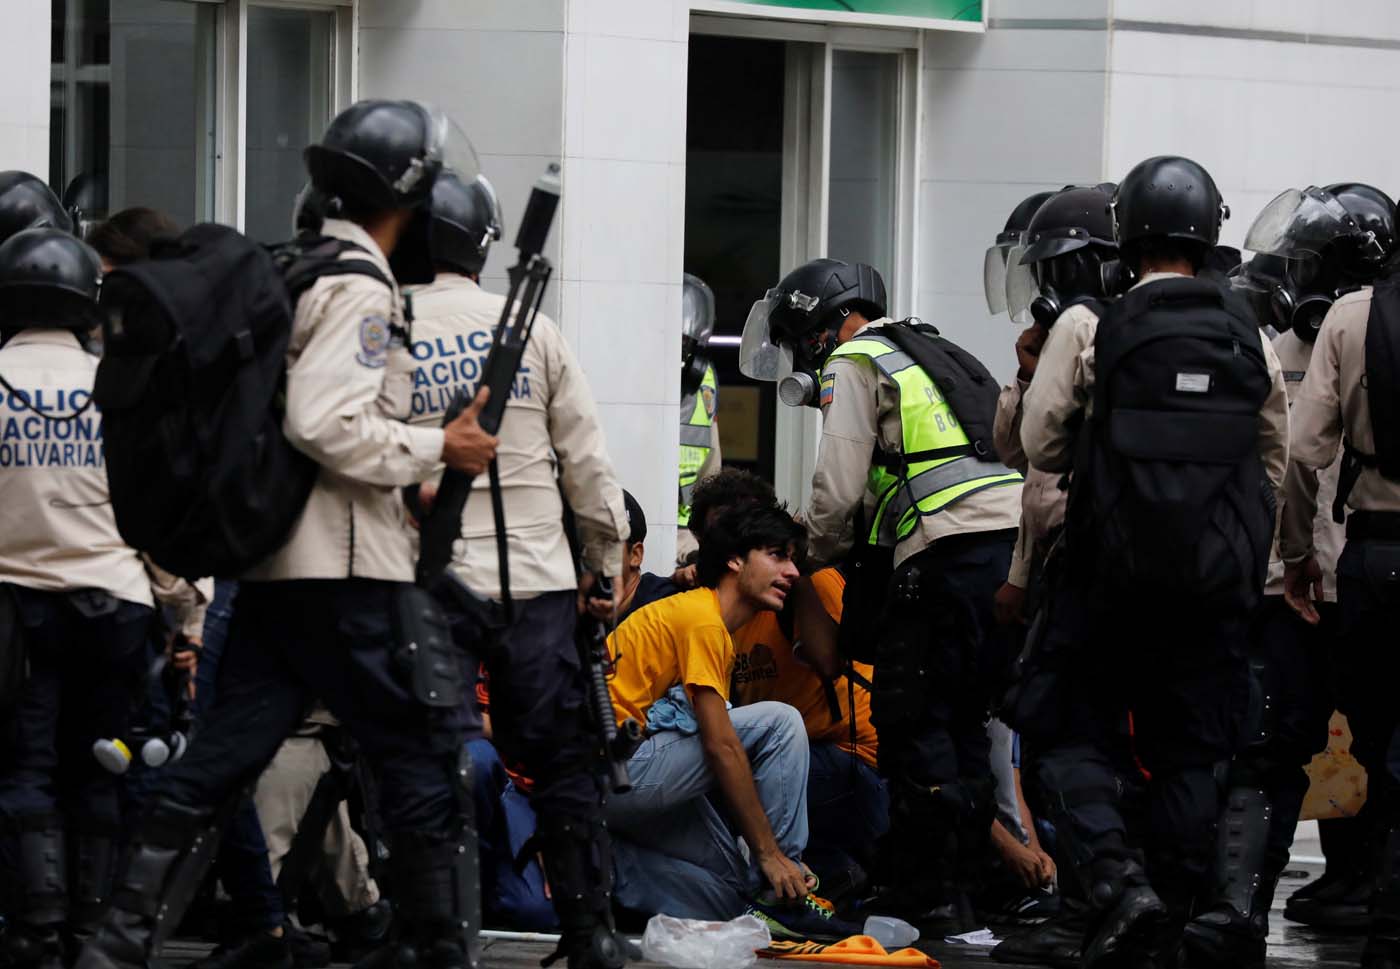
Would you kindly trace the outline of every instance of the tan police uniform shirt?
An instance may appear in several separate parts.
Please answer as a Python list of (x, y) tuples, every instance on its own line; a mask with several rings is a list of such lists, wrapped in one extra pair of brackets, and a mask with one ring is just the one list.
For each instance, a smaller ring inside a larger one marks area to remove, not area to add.
[(119, 599), (148, 606), (153, 604), (151, 585), (139, 554), (124, 543), (117, 529), (106, 477), (100, 414), (93, 405), (72, 421), (44, 419), (71, 415), (90, 399), (98, 362), (68, 330), (44, 328), (21, 330), (0, 349), (0, 373), (15, 391), (0, 387), (0, 506), (4, 520), (0, 532), (0, 581), (38, 590), (57, 591), (91, 588), (104, 590)]
[(323, 234), (356, 243), (367, 252), (351, 250), (341, 258), (371, 261), (392, 282), (389, 286), (363, 275), (345, 274), (319, 279), (298, 302), (287, 357), (287, 411), (283, 427), (290, 441), (320, 465), (319, 474), (307, 503), (282, 548), (245, 574), (251, 580), (362, 578), (411, 582), (414, 575), (415, 553), (399, 488), (424, 480), (442, 465), (443, 430), (408, 425), (414, 362), (402, 338), (403, 316), (400, 296), (383, 253), (365, 229), (348, 221), (332, 219), (325, 222)]
[[(697, 483), (718, 473), (722, 467), (722, 460), (719, 427), (717, 416), (713, 415), (710, 430), (709, 451), (698, 472)], [(676, 552), (676, 565), (684, 565), (692, 553), (698, 552), (699, 542), (688, 527), (677, 528)], [(682, 411), (684, 414), (686, 405), (683, 401)]]
[[(875, 447), (894, 452), (904, 451), (898, 386), (866, 358), (837, 356), (828, 360), (823, 374), (835, 377), (830, 395), (823, 407), (823, 427), (810, 502), (803, 516), (809, 535), (809, 555), (818, 565), (838, 561), (861, 536), (856, 536), (852, 524), (859, 510), (866, 524), (872, 521), (878, 498), (867, 490), (867, 479)], [(915, 532), (895, 547), (895, 566), (947, 535), (1014, 529), (1018, 524), (1022, 486), (1008, 485), (974, 492), (933, 515), (921, 516)], [(860, 328), (856, 339), (892, 321), (883, 317)]]
[[(1081, 304), (1068, 308), (1056, 322), (1042, 350), (1035, 376), (1024, 394), (1021, 442), (1031, 466), (1050, 472), (1067, 472), (1073, 467), (1074, 437), (1081, 415), (1090, 416), (1095, 373), (1094, 340), (1098, 320), (1093, 312)], [(1289, 430), (1288, 400), (1281, 366), (1272, 345), (1260, 335), (1261, 344), (1272, 387), (1260, 410), (1258, 449), (1266, 471), (1276, 493), (1280, 494), (1288, 458)], [(1179, 274), (1151, 272), (1135, 285), (1135, 289)]]
[[(563, 511), (555, 469), (575, 515), (587, 568), (601, 574), (619, 576), (628, 524), (622, 492), (609, 458), (594, 402), (581, 367), (556, 324), (540, 314), (531, 333), (499, 429), (498, 461), (507, 529), (511, 595), (523, 598), (546, 592), (573, 589), (578, 583), (562, 519)], [(442, 273), (433, 284), (409, 291), (414, 305), (412, 423), (437, 427), (459, 386), (474, 395), (506, 298), (486, 291), (466, 276)], [(463, 516), (462, 538), (454, 547), (453, 569), (478, 595), (500, 596), (498, 561), (488, 475), (477, 476)]]
[[(1294, 395), (1291, 456), (1279, 547), (1285, 562), (1295, 563), (1316, 552), (1314, 523), (1319, 514), (1330, 516), (1330, 506), (1318, 507), (1318, 469), (1326, 468), (1335, 462), (1344, 435), (1362, 453), (1375, 452), (1375, 441), (1365, 385), (1365, 341), (1372, 296), (1371, 288), (1367, 287), (1339, 298), (1323, 321), (1305, 378)], [(1388, 481), (1375, 469), (1364, 467), (1346, 503), (1353, 510), (1400, 512), (1400, 484)]]
[(1045, 542), (1051, 531), (1063, 522), (1067, 501), (1067, 491), (1059, 487), (1064, 474), (1042, 471), (1029, 465), (1020, 441), (1023, 393), (1030, 384), (1017, 378), (1012, 384), (1004, 387), (999, 397), (994, 427), (994, 445), (1003, 463), (1023, 473), (1025, 480), (1022, 491), (1021, 517), (1007, 582), (1022, 589), (1027, 587), (1038, 546)]
[[(1313, 522), (1314, 545), (1324, 576), (1324, 601), (1336, 601), (1336, 564), (1345, 541), (1345, 527), (1332, 521), (1331, 510), (1337, 491), (1341, 459), (1339, 454), (1332, 464), (1318, 473), (1319, 488), (1317, 497), (1318, 507)], [(1276, 337), (1272, 342), (1281, 362), (1291, 407), (1307, 371), (1316, 345), (1302, 340), (1290, 330)], [(1266, 595), (1282, 595), (1284, 569), (1278, 542), (1274, 543), (1265, 590)], [(1281, 513), (1287, 515), (1286, 507)]]

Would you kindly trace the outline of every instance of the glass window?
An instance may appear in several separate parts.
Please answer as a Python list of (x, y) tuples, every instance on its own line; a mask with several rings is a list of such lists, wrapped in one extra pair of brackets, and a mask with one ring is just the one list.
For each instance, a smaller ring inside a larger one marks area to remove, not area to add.
[(216, 30), (219, 7), (182, 0), (52, 0), (52, 53), (49, 181), (69, 205), (82, 209), (82, 218), (91, 221), (128, 206), (147, 206), (161, 210), (182, 224), (213, 218), (215, 136)]
[(331, 117), (335, 16), (334, 12), (252, 7), (248, 10), (246, 185), (245, 231), (252, 237), (268, 243), (289, 237), (294, 201), (306, 178), (301, 154), (307, 144), (319, 139)]
[(881, 273), (892, 293), (895, 264), (895, 206), (898, 152), (898, 112), (899, 54), (837, 50), (833, 52), (831, 91), (831, 135), (827, 254), (836, 259), (870, 264)]

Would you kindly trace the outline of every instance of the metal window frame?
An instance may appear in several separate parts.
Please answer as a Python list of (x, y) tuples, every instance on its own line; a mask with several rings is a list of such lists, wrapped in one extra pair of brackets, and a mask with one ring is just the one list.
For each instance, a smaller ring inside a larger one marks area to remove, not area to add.
[(224, 9), (219, 24), (219, 65), (216, 96), (220, 123), (216, 129), (216, 179), (214, 218), (242, 230), (245, 226), (247, 194), (247, 32), (249, 11), (252, 7), (328, 11), (335, 13), (333, 40), (328, 62), (332, 92), (331, 107), (333, 115), (357, 99), (358, 46), (355, 41), (359, 18), (358, 0), (192, 0), (196, 2), (219, 2)]
[[(834, 50), (853, 50), (898, 55), (899, 59), (896, 130), (894, 250), (892, 266), (886, 268), (891, 316), (906, 316), (914, 312), (918, 292), (920, 196), (923, 108), (922, 74), (924, 30), (916, 29), (768, 19), (706, 13), (692, 0), (690, 33), (784, 41), (788, 44), (788, 75), (785, 81), (782, 222), (779, 258), (784, 269), (827, 254), (831, 143), (831, 89)], [(779, 497), (800, 508), (809, 500), (822, 426), (816, 409), (778, 406), (776, 416), (774, 482)], [(958, 29), (981, 30), (981, 24)]]

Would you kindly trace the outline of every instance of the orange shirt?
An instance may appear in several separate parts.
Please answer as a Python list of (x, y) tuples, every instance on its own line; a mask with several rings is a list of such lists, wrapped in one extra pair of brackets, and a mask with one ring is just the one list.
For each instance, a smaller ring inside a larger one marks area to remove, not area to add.
[[(792, 642), (784, 635), (775, 612), (762, 612), (733, 635), (735, 652), (732, 697), (736, 706), (768, 700), (788, 703), (801, 713), (810, 741), (835, 743), (875, 768), (878, 744), (876, 732), (870, 720), (870, 693), (859, 685), (855, 685), (855, 746), (851, 744), (850, 683), (844, 675), (833, 680), (836, 710), (821, 677), (794, 655)], [(845, 579), (836, 569), (827, 568), (812, 575), (813, 584), (826, 611), (839, 623)], [(872, 666), (856, 663), (853, 669), (868, 682), (874, 674)]]
[(615, 664), (615, 673), (608, 682), (618, 724), (630, 716), (645, 726), (647, 709), (675, 686), (683, 684), (693, 703), (695, 687), (711, 687), (728, 701), (731, 671), (734, 660), (734, 643), (725, 625), (715, 590), (703, 587), (657, 600), (634, 612), (608, 638), (609, 650)]

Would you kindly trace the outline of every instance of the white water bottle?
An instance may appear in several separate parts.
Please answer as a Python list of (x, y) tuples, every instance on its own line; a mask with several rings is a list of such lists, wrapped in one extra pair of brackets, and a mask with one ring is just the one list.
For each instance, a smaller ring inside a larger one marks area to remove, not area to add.
[(872, 937), (882, 945), (888, 952), (908, 946), (919, 939), (919, 931), (908, 922), (891, 916), (879, 915), (867, 916), (864, 926), (864, 934)]

